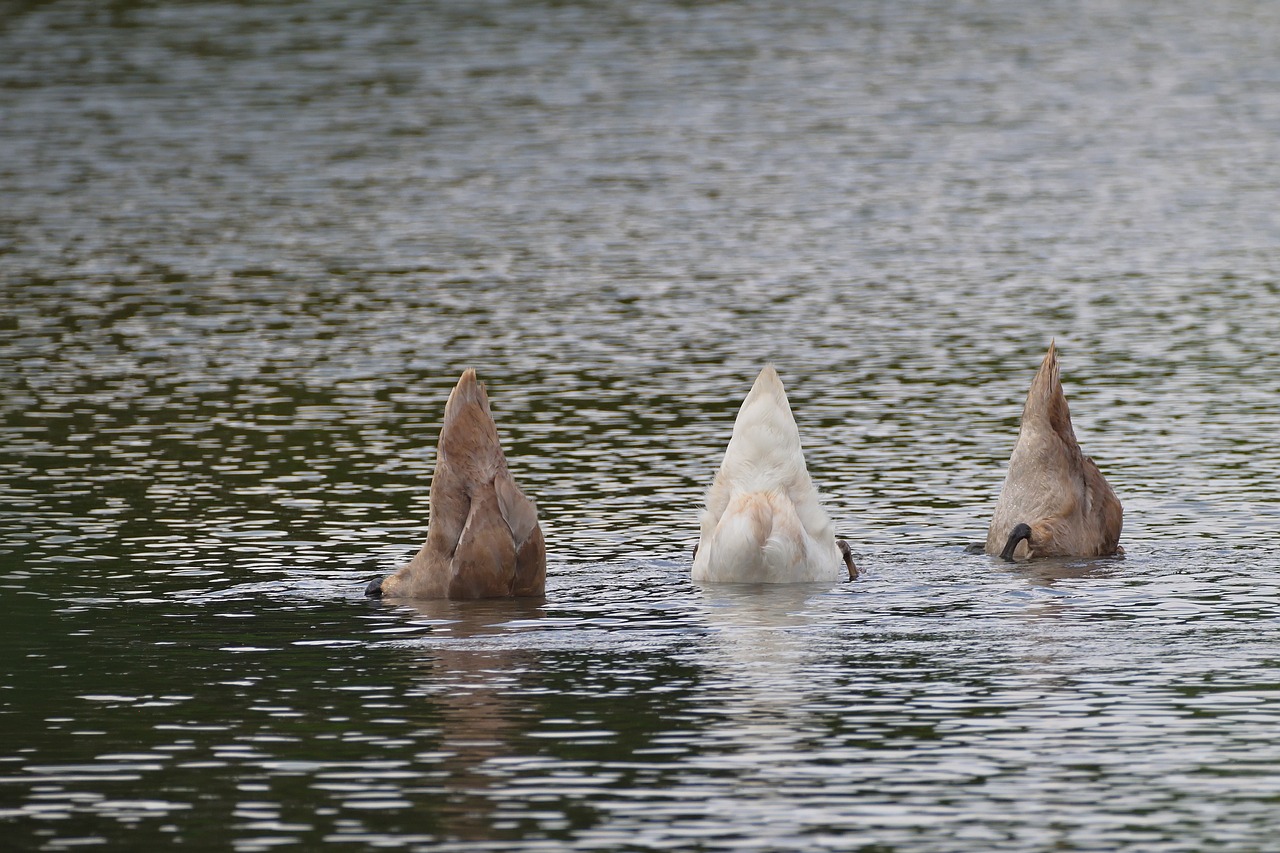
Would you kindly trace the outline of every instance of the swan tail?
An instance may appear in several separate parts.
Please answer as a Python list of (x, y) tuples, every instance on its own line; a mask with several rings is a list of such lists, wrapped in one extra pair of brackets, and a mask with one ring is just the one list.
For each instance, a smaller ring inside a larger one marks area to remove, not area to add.
[(1056, 350), (1056, 342), (1052, 340), (1039, 369), (1031, 384), (1023, 411), (1022, 422), (1025, 428), (1042, 429), (1046, 427), (1069, 447), (1078, 447), (1071, 421), (1069, 408), (1061, 382), (1059, 363)]

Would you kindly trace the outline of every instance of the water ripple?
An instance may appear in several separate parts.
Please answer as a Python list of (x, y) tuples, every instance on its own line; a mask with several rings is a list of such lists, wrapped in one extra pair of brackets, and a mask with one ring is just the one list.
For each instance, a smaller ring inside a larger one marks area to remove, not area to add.
[[(0, 831), (20, 847), (224, 845), (240, 851), (354, 845), (407, 849), (883, 849), (1251, 849), (1271, 843), (1277, 767), (1276, 429), (1280, 126), (1277, 6), (1252, 0), (1158, 5), (915, 1), (886, 4), (352, 4), (320, 0), (287, 10), (264, 4), (17, 4), (0, 30), (0, 599), (4, 599)], [(441, 408), (458, 373), (473, 365), (487, 383), (512, 470), (538, 502), (550, 556), (546, 601), (395, 605), (365, 601), (363, 584), (403, 562), (422, 542)], [(752, 377), (769, 360), (786, 381), (812, 472), (864, 575), (834, 588), (700, 588), (687, 575), (699, 507)], [(1125, 559), (1009, 566), (960, 550), (983, 536), (1031, 375), (1049, 338), (1057, 339), (1076, 430), (1125, 503)]]

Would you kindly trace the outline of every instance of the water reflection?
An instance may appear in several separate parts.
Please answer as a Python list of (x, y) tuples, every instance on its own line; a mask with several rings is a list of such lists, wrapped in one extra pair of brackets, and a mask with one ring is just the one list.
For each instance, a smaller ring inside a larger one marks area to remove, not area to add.
[(1062, 581), (1089, 579), (1110, 579), (1123, 573), (1123, 555), (1122, 556), (1093, 559), (1063, 559), (1053, 558), (1028, 561), (1011, 565), (994, 558), (987, 558), (993, 564), (1000, 563), (999, 568), (1038, 586), (1051, 587)]
[[(809, 600), (832, 590), (831, 584), (778, 584), (775, 589), (763, 584), (699, 584), (695, 612), (708, 626), (713, 648), (720, 653), (708, 659), (719, 660), (733, 684), (749, 683), (758, 678), (765, 693), (782, 698), (789, 692), (767, 689), (773, 677), (785, 678), (803, 668), (806, 646), (804, 640), (807, 628), (812, 628), (814, 618), (807, 606)], [(750, 669), (755, 669), (755, 678), (746, 677)]]
[(830, 585), (782, 584), (775, 589), (755, 584), (701, 585), (695, 613), (710, 628), (708, 648), (700, 660), (707, 671), (705, 688), (718, 697), (719, 706), (709, 712), (712, 732), (720, 724), (734, 730), (733, 738), (741, 738), (743, 726), (755, 733), (749, 739), (781, 747), (795, 738), (805, 728), (804, 711), (806, 695), (813, 684), (804, 677), (818, 654), (814, 646), (815, 618), (807, 602), (830, 589)]
[(415, 760), (432, 768), (427, 774), (431, 788), (438, 786), (442, 795), (433, 806), (441, 838), (464, 840), (491, 839), (501, 805), (493, 789), (502, 783), (512, 763), (526, 754), (522, 745), (529, 731), (543, 721), (533, 697), (543, 691), (537, 673), (543, 668), (537, 649), (522, 647), (521, 638), (536, 631), (546, 612), (538, 603), (519, 600), (470, 601), (398, 601), (396, 613), (414, 613), (413, 626), (427, 628), (426, 634), (402, 647), (413, 663), (413, 684), (406, 692), (407, 700), (421, 707), (409, 712), (413, 718), (428, 717), (436, 746), (428, 753), (418, 753)]
[(808, 753), (822, 741), (826, 725), (811, 709), (825, 705), (826, 691), (814, 678), (825, 649), (810, 600), (829, 591), (830, 585), (796, 584), (790, 585), (721, 584), (702, 586), (695, 613), (711, 629), (699, 661), (704, 670), (702, 707), (696, 711), (706, 717), (699, 733), (699, 765), (708, 770), (734, 769), (736, 795), (750, 799), (758, 809), (786, 808), (789, 797), (779, 791), (793, 775), (777, 765), (792, 756)]
[[(1265, 847), (1272, 842), (1277, 776), (1277, 474), (1280, 174), (1280, 5), (1259, 0), (1089, 4), (909, 0), (893, 3), (368, 3), (210, 3), (9, 3), (0, 36), (0, 644), (0, 838), (14, 847), (330, 846), (674, 849), (849, 846), (904, 849)], [(439, 401), (466, 366), (489, 378), (512, 469), (537, 497), (549, 544), (548, 599), (540, 611), (412, 612), (365, 605), (366, 562), (405, 559), (422, 543)], [(699, 503), (740, 400), (738, 379), (769, 360), (788, 378), (811, 472), (865, 573), (857, 584), (814, 592), (700, 590), (687, 577)], [(1075, 425), (1127, 505), (1123, 563), (1007, 566), (961, 555), (955, 544), (987, 527), (1032, 364), (1052, 336), (1070, 360)]]

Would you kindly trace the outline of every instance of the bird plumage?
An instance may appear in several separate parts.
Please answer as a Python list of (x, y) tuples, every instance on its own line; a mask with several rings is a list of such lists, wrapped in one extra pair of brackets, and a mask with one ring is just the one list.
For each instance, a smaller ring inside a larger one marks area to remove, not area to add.
[[(1081, 451), (1072, 426), (1068, 404), (1062, 388), (1056, 346), (1052, 341), (1028, 392), (1018, 436), (988, 532), (985, 552), (1009, 558), (1058, 556), (1090, 557), (1117, 554), (1123, 518), (1122, 504), (1094, 462)], [(1029, 537), (1013, 544), (1011, 538), (1016, 531)]]
[(369, 585), (369, 594), (391, 597), (468, 599), (543, 595), (545, 584), (545, 546), (534, 502), (523, 494), (508, 470), (484, 387), (470, 368), (460, 377), (445, 406), (429, 500), (429, 525), (425, 543), (411, 561), (395, 573)]
[(830, 521), (807, 471), (799, 434), (782, 382), (771, 364), (762, 370), (740, 408), (722, 463), (707, 493), (701, 520), (701, 534), (692, 569), (693, 580), (776, 583), (838, 580), (854, 573), (851, 557), (845, 560)]

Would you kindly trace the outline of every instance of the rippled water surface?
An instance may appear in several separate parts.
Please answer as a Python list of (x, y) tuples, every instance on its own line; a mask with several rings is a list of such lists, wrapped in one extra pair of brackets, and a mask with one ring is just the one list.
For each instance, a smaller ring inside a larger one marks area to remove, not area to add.
[[(830, 2), (0, 3), (0, 848), (356, 849), (1260, 849), (1272, 846), (1280, 793), (1280, 343), (1280, 7), (1268, 2)], [(447, 390), (468, 365), (486, 380), (513, 472), (539, 504), (550, 555), (546, 601), (389, 606), (364, 600), (363, 584), (409, 556), (423, 538), (435, 439)], [(738, 404), (766, 360), (786, 381), (814, 476), (864, 575), (830, 587), (697, 587), (688, 578), (698, 502), (718, 463)], [(984, 536), (1030, 379), (1049, 340), (1057, 339), (1077, 432), (1125, 502), (1125, 559), (1009, 567), (961, 550)]]

